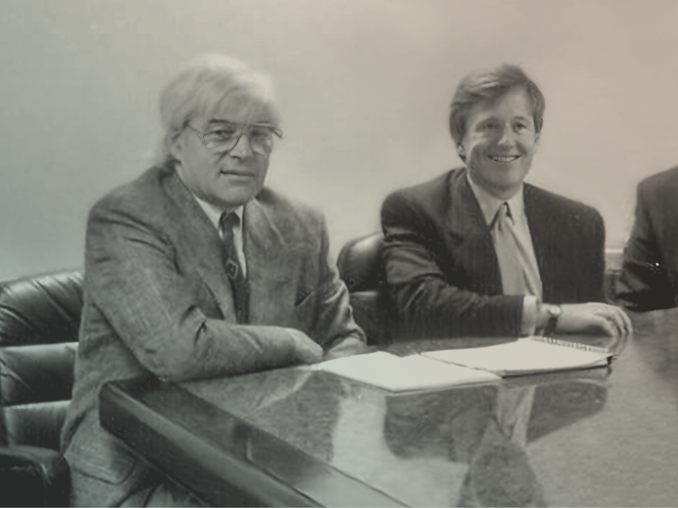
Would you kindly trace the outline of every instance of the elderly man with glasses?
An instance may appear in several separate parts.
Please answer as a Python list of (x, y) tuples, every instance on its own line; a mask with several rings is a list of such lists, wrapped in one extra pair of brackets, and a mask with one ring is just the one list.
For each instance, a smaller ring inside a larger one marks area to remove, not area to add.
[(157, 164), (132, 182), (108, 194), (91, 209), (87, 229), (84, 304), (73, 396), (62, 435), (62, 448), (72, 470), (72, 504), (92, 506), (135, 505), (187, 505), (197, 501), (156, 474), (99, 425), (97, 396), (102, 385), (108, 381), (152, 374), (163, 380), (178, 381), (236, 374), (303, 363), (355, 353), (364, 347), (364, 335), (353, 319), (346, 288), (328, 262), (328, 236), (322, 215), (263, 186), (276, 139), (282, 137), (270, 82), (244, 64), (215, 54), (188, 66), (166, 86), (159, 101), (164, 134)]

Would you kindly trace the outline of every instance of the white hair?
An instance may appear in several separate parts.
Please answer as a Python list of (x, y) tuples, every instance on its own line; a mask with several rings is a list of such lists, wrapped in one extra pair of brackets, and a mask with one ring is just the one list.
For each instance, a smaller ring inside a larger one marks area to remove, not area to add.
[(209, 114), (225, 102), (247, 102), (253, 99), (259, 100), (267, 106), (276, 122), (279, 118), (275, 102), (273, 85), (269, 77), (236, 59), (221, 54), (207, 54), (186, 65), (162, 90), (159, 102), (160, 118), (163, 131), (162, 138), (153, 160), (156, 165), (165, 165), (173, 160), (169, 147), (171, 142), (183, 131), (190, 120), (199, 116)]

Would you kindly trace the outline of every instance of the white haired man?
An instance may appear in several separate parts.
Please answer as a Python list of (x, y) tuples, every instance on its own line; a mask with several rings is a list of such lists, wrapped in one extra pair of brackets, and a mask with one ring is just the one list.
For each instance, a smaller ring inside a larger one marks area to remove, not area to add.
[(282, 137), (270, 84), (264, 76), (227, 57), (212, 55), (188, 66), (166, 86), (159, 101), (164, 133), (158, 163), (132, 182), (108, 194), (91, 209), (87, 229), (84, 304), (73, 396), (62, 435), (62, 447), (72, 473), (72, 504), (92, 506), (135, 505), (179, 505), (196, 503), (188, 494), (155, 473), (101, 427), (98, 418), (98, 392), (107, 381), (150, 374), (174, 382), (247, 372), (302, 363), (354, 353), (364, 347), (364, 335), (353, 319), (346, 288), (327, 261), (328, 236), (322, 215), (263, 186), (276, 137)]

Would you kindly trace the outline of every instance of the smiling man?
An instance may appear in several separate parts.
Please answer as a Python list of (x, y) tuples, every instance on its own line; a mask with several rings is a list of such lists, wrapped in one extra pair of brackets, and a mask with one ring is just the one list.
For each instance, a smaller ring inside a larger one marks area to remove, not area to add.
[(453, 98), (449, 120), (451, 134), (465, 167), (452, 170), (430, 181), (392, 193), (383, 204), (381, 216), (385, 236), (383, 254), (389, 291), (406, 327), (400, 334), (406, 337), (493, 336), (588, 332), (617, 336), (629, 333), (631, 325), (627, 315), (619, 308), (604, 303), (604, 225), (600, 214), (590, 207), (524, 183), (538, 147), (545, 105), (542, 93), (518, 66), (504, 65), (493, 70), (473, 73), (462, 80)]
[[(84, 299), (73, 395), (62, 433), (62, 449), (70, 466), (73, 506), (168, 506), (197, 504), (190, 494), (155, 471), (99, 425), (98, 394), (104, 382), (140, 376), (152, 376), (172, 382), (238, 374), (317, 361), (362, 351), (365, 336), (353, 320), (346, 289), (328, 260), (328, 234), (321, 213), (263, 186), (276, 140), (282, 136), (269, 80), (242, 63), (215, 54), (186, 67), (164, 88), (159, 103), (164, 133), (157, 163), (135, 180), (109, 193), (91, 209), (87, 227)], [(243, 499), (233, 499), (232, 505), (242, 505)]]

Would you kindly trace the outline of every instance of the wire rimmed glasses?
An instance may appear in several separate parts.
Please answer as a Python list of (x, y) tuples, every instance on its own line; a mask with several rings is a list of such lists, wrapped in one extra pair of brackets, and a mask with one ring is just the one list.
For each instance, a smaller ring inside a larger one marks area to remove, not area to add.
[(188, 123), (187, 127), (194, 131), (201, 140), (206, 148), (216, 153), (224, 153), (233, 149), (244, 134), (247, 137), (253, 152), (263, 155), (268, 156), (273, 148), (273, 143), (274, 135), (282, 139), (282, 130), (265, 124), (236, 124), (223, 122), (216, 125), (212, 126), (205, 132), (200, 131)]

